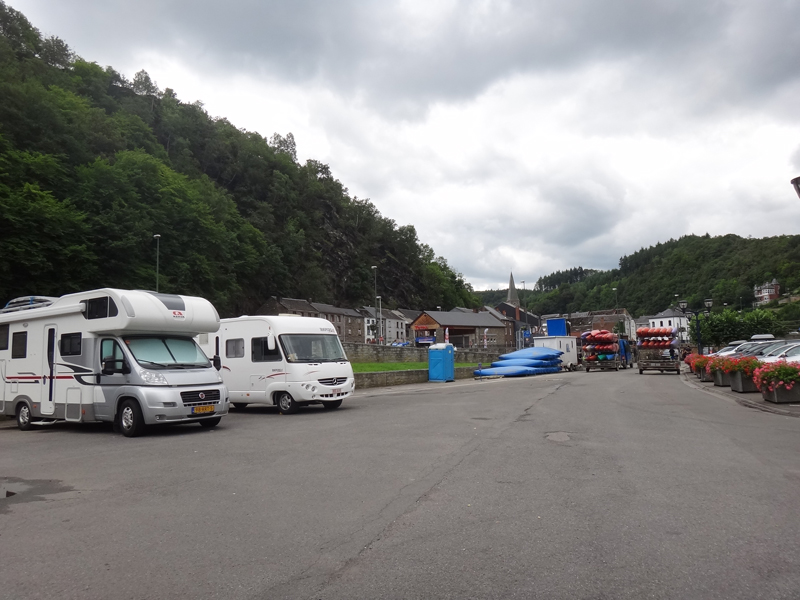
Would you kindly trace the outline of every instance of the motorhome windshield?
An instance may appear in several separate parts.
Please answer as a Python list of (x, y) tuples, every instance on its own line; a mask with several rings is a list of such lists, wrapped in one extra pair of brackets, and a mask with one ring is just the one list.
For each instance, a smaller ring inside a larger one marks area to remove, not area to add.
[(335, 362), (346, 361), (347, 359), (337, 335), (307, 334), (284, 334), (279, 336), (284, 352), (288, 362)]
[(138, 363), (144, 367), (152, 369), (167, 368), (201, 368), (210, 366), (209, 361), (203, 352), (191, 338), (156, 336), (150, 337), (125, 337), (124, 341)]

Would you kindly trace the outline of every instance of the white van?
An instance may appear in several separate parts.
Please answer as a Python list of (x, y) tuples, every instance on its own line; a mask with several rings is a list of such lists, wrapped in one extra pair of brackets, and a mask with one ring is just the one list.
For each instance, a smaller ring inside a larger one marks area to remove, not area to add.
[(217, 332), (220, 318), (213, 306), (203, 298), (105, 288), (56, 298), (29, 297), (12, 300), (0, 312), (0, 414), (15, 415), (20, 430), (61, 420), (80, 422), (111, 421), (127, 438), (140, 435), (148, 424), (195, 422), (205, 427), (215, 427), (229, 408), (227, 393), (219, 373), (192, 339), (201, 332)]
[(560, 350), (564, 353), (559, 357), (562, 361), (561, 367), (565, 370), (572, 371), (576, 370), (578, 363), (578, 357), (576, 345), (576, 338), (572, 336), (543, 336), (541, 337), (532, 337), (534, 347), (541, 347)]
[(281, 413), (288, 414), (296, 412), (301, 405), (320, 404), (327, 409), (338, 409), (344, 399), (352, 395), (355, 389), (353, 372), (333, 325), (325, 319), (286, 315), (276, 316), (242, 316), (237, 318), (223, 319), (217, 335), (200, 335), (198, 341), (202, 348), (221, 357), (223, 379), (229, 391), (231, 401), (235, 408), (243, 408), (251, 403), (277, 405)]

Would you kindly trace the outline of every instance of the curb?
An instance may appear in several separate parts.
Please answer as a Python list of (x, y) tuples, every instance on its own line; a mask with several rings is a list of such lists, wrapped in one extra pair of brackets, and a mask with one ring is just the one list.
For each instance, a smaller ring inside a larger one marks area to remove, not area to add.
[(681, 375), (684, 383), (688, 386), (723, 399), (731, 400), (742, 406), (761, 411), (783, 416), (796, 417), (800, 417), (800, 412), (789, 411), (749, 399), (738, 394), (721, 392), (697, 384), (693, 379), (696, 379), (693, 374), (688, 374), (682, 371)]

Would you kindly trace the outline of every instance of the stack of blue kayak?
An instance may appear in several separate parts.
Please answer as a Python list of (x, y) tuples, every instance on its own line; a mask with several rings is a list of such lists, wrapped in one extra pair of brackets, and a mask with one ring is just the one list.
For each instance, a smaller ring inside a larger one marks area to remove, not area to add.
[(523, 376), (560, 372), (562, 351), (549, 348), (536, 347), (534, 348), (527, 348), (506, 354), (500, 356), (498, 361), (493, 362), (490, 368), (480, 369), (473, 372), (477, 376), (502, 376), (506, 377)]

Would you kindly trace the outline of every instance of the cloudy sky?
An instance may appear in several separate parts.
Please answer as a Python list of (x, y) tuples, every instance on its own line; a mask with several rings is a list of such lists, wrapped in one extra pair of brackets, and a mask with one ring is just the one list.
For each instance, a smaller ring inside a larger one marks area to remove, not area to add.
[(800, 3), (795, 0), (555, 0), (393, 1), (225, 0), (7, 0), (45, 34), (61, 36), (82, 58), (111, 66), (130, 77), (144, 67), (161, 88), (172, 87), (183, 101), (201, 100), (210, 114), (264, 135), (294, 133), (300, 159), (313, 158), (327, 163), (353, 195), (371, 199), (385, 216), (416, 227), (420, 237), (479, 289), (506, 287), (509, 273), (531, 285), (540, 276), (567, 267), (614, 268), (620, 256), (681, 234), (734, 234), (758, 236), (797, 233), (800, 228), (800, 202), (788, 182), (800, 173)]

